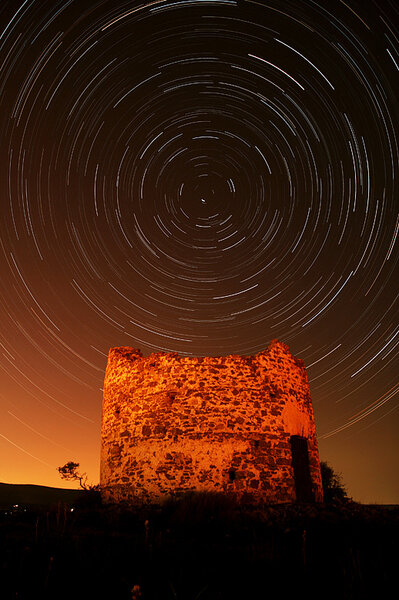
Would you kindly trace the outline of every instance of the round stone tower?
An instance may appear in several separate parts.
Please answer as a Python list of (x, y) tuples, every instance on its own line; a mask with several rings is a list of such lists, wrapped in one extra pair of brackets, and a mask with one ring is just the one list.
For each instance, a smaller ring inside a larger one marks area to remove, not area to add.
[(314, 419), (306, 370), (302, 361), (292, 356), (287, 346), (275, 340), (266, 351), (253, 356), (230, 355), (223, 357), (184, 357), (177, 354), (157, 353), (144, 358), (140, 351), (129, 347), (119, 347), (110, 349), (104, 384), (100, 484), (104, 501), (136, 503), (158, 503), (170, 496), (178, 496), (190, 491), (210, 491), (224, 493), (244, 502), (317, 502), (322, 500), (321, 476)]

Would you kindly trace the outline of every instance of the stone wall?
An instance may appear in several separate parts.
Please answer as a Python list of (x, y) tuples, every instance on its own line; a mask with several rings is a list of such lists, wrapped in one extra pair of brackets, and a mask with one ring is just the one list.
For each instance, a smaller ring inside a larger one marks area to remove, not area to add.
[(104, 501), (137, 503), (158, 502), (167, 497), (190, 491), (215, 491), (225, 493), (245, 502), (294, 502), (296, 497), (290, 438), (295, 435), (307, 439), (312, 495), (315, 501), (322, 501), (320, 469), (314, 419), (306, 370), (303, 362), (291, 355), (287, 346), (273, 341), (268, 350), (253, 356), (185, 357), (176, 354), (156, 353), (144, 358), (140, 351), (127, 347), (110, 349), (104, 385), (100, 482)]

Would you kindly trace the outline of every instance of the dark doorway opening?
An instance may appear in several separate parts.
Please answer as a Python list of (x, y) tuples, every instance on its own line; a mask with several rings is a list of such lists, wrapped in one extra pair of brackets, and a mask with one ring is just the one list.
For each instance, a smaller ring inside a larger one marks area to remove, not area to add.
[(309, 465), (308, 446), (306, 438), (296, 435), (290, 437), (292, 457), (292, 464), (294, 475), (296, 496), (297, 502), (315, 502), (312, 487), (312, 483), (310, 475)]

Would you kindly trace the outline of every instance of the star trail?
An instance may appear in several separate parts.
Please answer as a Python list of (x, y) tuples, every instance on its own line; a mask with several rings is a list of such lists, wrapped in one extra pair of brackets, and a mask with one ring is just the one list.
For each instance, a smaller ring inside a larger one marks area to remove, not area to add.
[(283, 340), (308, 368), (321, 456), (341, 472), (354, 499), (398, 503), (397, 460), (398, 393), (397, 244), (399, 221), (398, 172), (398, 13), (393, 0), (315, 1), (156, 0), (151, 2), (92, 0), (4, 0), (0, 5), (1, 299), (0, 481), (61, 485), (55, 468), (70, 459), (79, 460), (94, 482), (98, 479), (101, 391), (108, 348), (122, 344), (140, 348), (143, 352), (174, 351), (188, 355), (252, 354), (266, 348), (272, 339)]

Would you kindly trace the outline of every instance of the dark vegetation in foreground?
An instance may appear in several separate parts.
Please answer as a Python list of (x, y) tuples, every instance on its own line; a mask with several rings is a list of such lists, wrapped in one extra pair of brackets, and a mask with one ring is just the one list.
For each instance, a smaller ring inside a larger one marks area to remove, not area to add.
[(235, 505), (227, 499), (214, 494), (197, 494), (157, 507), (127, 510), (117, 506), (101, 506), (97, 492), (85, 492), (73, 505), (61, 503), (51, 508), (27, 508), (22, 506), (0, 511), (0, 570), (2, 599), (93, 599), (108, 598), (114, 600), (242, 600), (277, 598), (313, 598), (360, 599), (388, 597), (388, 590), (397, 580), (398, 507), (363, 506), (353, 503), (322, 505), (281, 505), (254, 509)]

